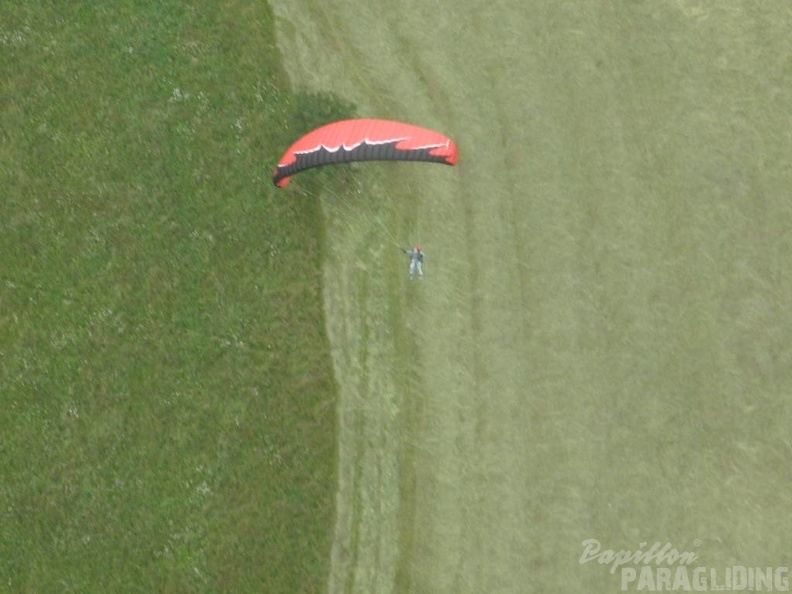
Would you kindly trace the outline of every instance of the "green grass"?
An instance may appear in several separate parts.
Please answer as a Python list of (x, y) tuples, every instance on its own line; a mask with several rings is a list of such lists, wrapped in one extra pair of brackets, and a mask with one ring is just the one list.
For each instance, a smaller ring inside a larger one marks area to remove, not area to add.
[(274, 42), (272, 16), (266, 4), (120, 1), (108, 3), (17, 3), (5, 8), (0, 30), (3, 126), (0, 132), (0, 389), (0, 588), (23, 592), (197, 591), (314, 592), (324, 588), (328, 564), (336, 480), (335, 389), (324, 330), (320, 270), (323, 246), (321, 213), (311, 191), (320, 176), (305, 176), (303, 196), (273, 190), (269, 176), (279, 154), (301, 131), (331, 116), (349, 115), (352, 107), (320, 96), (294, 95), (288, 87)]
[[(579, 564), (583, 540), (597, 538), (604, 548), (635, 550), (642, 543), (668, 543), (698, 555), (701, 567), (788, 565), (790, 424), (792, 417), (792, 340), (790, 252), (792, 157), (788, 101), (792, 87), (789, 32), (792, 10), (788, 2), (586, 1), (568, 3), (465, 0), (450, 10), (446, 3), (412, 2), (377, 6), (353, 1), (273, 0), (274, 9), (294, 24), (286, 58), (301, 62), (304, 84), (344, 93), (387, 117), (423, 123), (450, 133), (462, 151), (457, 169), (429, 168), (364, 186), (398, 239), (419, 241), (427, 251), (427, 277), (421, 285), (395, 284), (405, 273), (378, 225), (341, 207), (327, 207), (328, 248), (355, 246), (356, 261), (329, 259), (342, 279), (325, 287), (339, 311), (328, 318), (330, 329), (362, 328), (359, 341), (348, 340), (347, 373), (340, 383), (339, 518), (350, 518), (336, 530), (347, 546), (333, 561), (334, 593), (618, 592), (621, 577), (594, 563)], [(391, 350), (402, 365), (386, 363)], [(400, 212), (405, 198), (417, 204)], [(338, 48), (327, 57), (319, 48)]]

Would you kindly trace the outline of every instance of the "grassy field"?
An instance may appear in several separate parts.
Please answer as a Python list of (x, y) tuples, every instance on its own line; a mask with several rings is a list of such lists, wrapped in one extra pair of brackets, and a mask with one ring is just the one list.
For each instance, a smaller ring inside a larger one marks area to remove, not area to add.
[[(330, 335), (340, 384), (340, 491), (330, 590), (345, 593), (616, 592), (621, 578), (596, 563), (579, 564), (584, 539), (598, 539), (604, 548), (632, 550), (659, 541), (697, 554), (700, 566), (788, 566), (792, 395), (792, 243), (792, 143), (788, 107), (792, 92), (792, 10), (787, 2), (587, 1), (570, 3), (468, 0), (450, 5), (412, 0), (387, 6), (341, 0), (331, 3), (273, 1), (287, 71), (303, 87), (333, 91), (359, 104), (364, 115), (386, 116), (440, 128), (460, 142), (458, 169), (367, 168), (361, 194), (324, 195), (329, 247), (326, 285)], [(420, 241), (427, 250), (427, 278), (420, 287), (401, 282), (405, 269), (390, 243)]]
[(0, 159), (0, 487), (0, 590), (18, 592), (322, 592), (328, 570), (336, 475), (335, 387), (325, 338), (321, 270), (323, 239), (321, 212), (309, 193), (320, 178), (306, 181), (302, 198), (275, 193), (269, 177), (281, 150), (310, 125), (351, 113), (349, 106), (320, 97), (291, 94), (273, 39), (273, 17), (266, 4), (231, 1), (204, 3), (119, 1), (98, 3), (5, 3), (0, 24), (1, 126)]

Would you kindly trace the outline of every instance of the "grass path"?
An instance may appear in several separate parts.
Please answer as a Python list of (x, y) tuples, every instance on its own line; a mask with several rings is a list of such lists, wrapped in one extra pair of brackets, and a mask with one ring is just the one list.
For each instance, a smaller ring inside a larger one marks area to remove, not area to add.
[[(330, 335), (341, 386), (341, 478), (331, 592), (616, 592), (620, 579), (596, 564), (579, 565), (583, 539), (595, 538), (616, 551), (658, 541), (696, 552), (703, 566), (782, 565), (789, 504), (792, 326), (789, 315), (792, 148), (786, 104), (792, 92), (788, 32), (792, 15), (786, 3), (725, 2), (712, 9), (693, 2), (629, 3), (593, 1), (570, 4), (468, 0), (454, 5), (409, 1), (390, 6), (355, 3), (273, 2), (287, 68), (299, 85), (338, 93), (361, 106), (362, 112), (439, 127), (460, 142), (461, 158), (458, 170), (365, 170), (359, 181), (366, 194), (323, 198), (333, 254), (326, 271)], [(429, 255), (427, 281), (420, 287), (407, 286), (381, 221), (403, 242), (421, 240)], [(418, 381), (404, 381), (400, 362), (420, 360)]]

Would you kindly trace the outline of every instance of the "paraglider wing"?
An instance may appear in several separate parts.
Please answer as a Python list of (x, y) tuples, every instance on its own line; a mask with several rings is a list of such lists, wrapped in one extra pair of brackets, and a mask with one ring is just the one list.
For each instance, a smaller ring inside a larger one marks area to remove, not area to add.
[(374, 119), (354, 119), (332, 123), (313, 130), (296, 141), (286, 152), (278, 163), (273, 179), (276, 186), (285, 187), (289, 182), (291, 176), (306, 169), (332, 164), (356, 161), (389, 160), (424, 161), (455, 165), (458, 159), (458, 147), (452, 140), (441, 133), (417, 126), (393, 121)]

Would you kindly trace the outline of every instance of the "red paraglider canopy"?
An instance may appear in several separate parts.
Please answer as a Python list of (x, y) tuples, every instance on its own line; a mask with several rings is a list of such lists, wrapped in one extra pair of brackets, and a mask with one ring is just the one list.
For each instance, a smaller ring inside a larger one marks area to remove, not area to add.
[(406, 123), (376, 119), (354, 119), (332, 123), (313, 130), (299, 139), (287, 150), (278, 163), (273, 179), (276, 186), (285, 187), (289, 182), (292, 175), (304, 170), (325, 165), (355, 161), (394, 160), (435, 162), (456, 165), (458, 158), (458, 147), (450, 138), (438, 132)]

